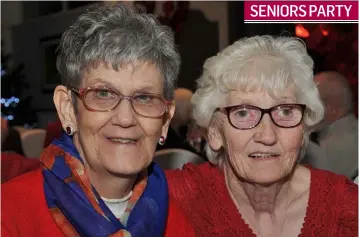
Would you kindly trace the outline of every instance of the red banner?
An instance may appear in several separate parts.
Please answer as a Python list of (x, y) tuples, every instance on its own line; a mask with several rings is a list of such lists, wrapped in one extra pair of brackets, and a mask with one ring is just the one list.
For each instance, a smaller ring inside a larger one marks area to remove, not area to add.
[(246, 23), (269, 22), (296, 22), (337, 23), (358, 23), (358, 1), (244, 1), (244, 19)]

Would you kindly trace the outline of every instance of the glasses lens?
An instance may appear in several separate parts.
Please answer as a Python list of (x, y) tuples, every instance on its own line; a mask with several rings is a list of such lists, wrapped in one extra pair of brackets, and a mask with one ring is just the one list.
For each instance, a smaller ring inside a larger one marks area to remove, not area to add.
[(303, 114), (303, 111), (301, 107), (297, 105), (281, 105), (272, 110), (271, 114), (274, 121), (278, 126), (287, 127), (292, 127), (297, 125), (301, 122)]
[(112, 108), (117, 102), (119, 98), (119, 95), (115, 92), (111, 90), (104, 88), (92, 88), (87, 90), (84, 97), (84, 101), (86, 104), (86, 106), (94, 110), (99, 111), (104, 111), (112, 109)]
[(239, 129), (248, 129), (254, 127), (258, 122), (261, 116), (261, 111), (255, 108), (248, 106), (244, 105), (242, 105), (234, 108), (230, 111), (229, 116), (231, 124), (235, 127)]
[(157, 95), (147, 94), (135, 94), (132, 99), (133, 106), (135, 111), (139, 114), (143, 116), (150, 117), (157, 117), (162, 116), (166, 109), (166, 105), (164, 100), (158, 96)]
[[(112, 109), (118, 102), (122, 97), (118, 92), (105, 88), (91, 88), (86, 90), (84, 97), (84, 102), (86, 106), (90, 109), (97, 111), (107, 111)], [(143, 116), (150, 117), (157, 117), (162, 116), (166, 109), (166, 103), (161, 97), (157, 95), (141, 93), (136, 93), (132, 98), (132, 104), (135, 111), (139, 114)]]

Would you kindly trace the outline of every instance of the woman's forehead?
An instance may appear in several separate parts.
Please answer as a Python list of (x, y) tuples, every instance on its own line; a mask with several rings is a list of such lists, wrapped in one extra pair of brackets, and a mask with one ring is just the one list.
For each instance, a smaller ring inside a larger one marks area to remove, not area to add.
[(110, 63), (98, 63), (93, 65), (95, 66), (89, 65), (84, 71), (82, 77), (86, 79), (89, 78), (91, 79), (96, 78), (104, 78), (101, 80), (107, 80), (109, 76), (110, 78), (116, 74), (125, 74), (131, 76), (135, 75), (135, 74), (146, 77), (147, 74), (156, 74), (157, 77), (162, 77), (161, 71), (155, 65), (150, 62), (145, 62), (137, 61), (132, 63), (124, 63), (117, 65), (117, 67), (112, 66)]
[(272, 93), (266, 90), (262, 89), (256, 89), (258, 90), (251, 91), (247, 91), (237, 90), (229, 92), (228, 101), (229, 104), (241, 104), (260, 105), (271, 104), (288, 103), (292, 103), (296, 102), (296, 98), (292, 90), (289, 89), (284, 91), (281, 91), (277, 93)]
[(98, 86), (104, 86), (126, 93), (128, 89), (135, 90), (141, 90), (153, 93), (161, 93), (163, 88), (163, 79), (162, 75), (155, 65), (147, 63), (133, 65), (127, 64), (120, 67), (116, 69), (107, 64), (100, 64), (95, 68), (86, 71), (83, 75), (82, 80), (81, 87)]

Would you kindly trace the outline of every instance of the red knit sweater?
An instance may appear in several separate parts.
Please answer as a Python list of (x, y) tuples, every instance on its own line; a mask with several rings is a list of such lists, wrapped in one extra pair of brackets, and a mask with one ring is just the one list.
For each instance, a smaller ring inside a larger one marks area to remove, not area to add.
[[(191, 164), (185, 165), (182, 170), (167, 171), (166, 173), (170, 189), (170, 194), (181, 203), (183, 208), (193, 223), (197, 236), (210, 237), (208, 236), (225, 237), (250, 237), (255, 236), (252, 231), (239, 214), (235, 205), (231, 199), (225, 184), (225, 180), (222, 172), (215, 166), (206, 163), (198, 166)], [(301, 232), (300, 237), (347, 237), (358, 236), (358, 186), (343, 176), (334, 174), (330, 172), (310, 168), (311, 172), (311, 178), (310, 195), (304, 223)]]
[[(43, 178), (41, 168), (18, 177), (2, 185), (1, 200), (1, 219), (2, 225), (1, 230), (1, 237), (64, 237), (64, 235), (57, 226), (48, 210), (44, 195)], [(180, 209), (175, 203), (175, 201), (170, 199), (169, 206), (169, 211), (165, 236), (168, 237), (181, 237), (194, 236), (194, 231), (191, 225), (183, 214)]]

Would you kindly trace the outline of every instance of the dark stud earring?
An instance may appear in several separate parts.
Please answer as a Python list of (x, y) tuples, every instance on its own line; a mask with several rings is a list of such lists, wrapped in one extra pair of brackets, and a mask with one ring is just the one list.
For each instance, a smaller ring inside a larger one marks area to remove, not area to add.
[(72, 126), (68, 126), (67, 125), (66, 130), (67, 135), (72, 136), (74, 134), (74, 130)]

